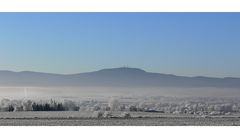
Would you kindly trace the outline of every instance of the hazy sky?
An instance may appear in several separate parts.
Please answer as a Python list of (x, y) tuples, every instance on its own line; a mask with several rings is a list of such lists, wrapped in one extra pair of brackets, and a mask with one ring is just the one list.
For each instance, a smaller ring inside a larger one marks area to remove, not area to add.
[(240, 77), (240, 13), (0, 13), (0, 70), (6, 70), (21, 71), (26, 70), (67, 74), (98, 70), (104, 68), (109, 68), (125, 66), (140, 68), (151, 72), (170, 73), (178, 75), (197, 76), (201, 75), (222, 77), (225, 76)]

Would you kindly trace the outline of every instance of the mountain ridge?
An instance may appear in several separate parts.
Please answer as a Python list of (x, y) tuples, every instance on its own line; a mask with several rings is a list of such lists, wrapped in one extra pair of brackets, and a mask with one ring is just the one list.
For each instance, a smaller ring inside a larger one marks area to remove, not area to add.
[(3, 70), (2, 72), (0, 69), (0, 86), (73, 86), (90, 86), (95, 87), (93, 86), (122, 87), (223, 87), (227, 87), (240, 88), (240, 78), (227, 77), (221, 78), (201, 76), (195, 76), (191, 77), (183, 76), (179, 76), (171, 74), (156, 73), (150, 72), (137, 68), (119, 67), (121, 68), (116, 68), (104, 69), (96, 71), (83, 73), (70, 74), (66, 74), (44, 73), (40, 72), (26, 71), (16, 72)]
[(139, 68), (122, 67), (118, 67), (120, 68), (110, 68), (102, 69), (95, 71), (88, 72), (74, 73), (68, 74), (52, 73), (45, 72), (33, 71), (26, 70), (24, 71), (20, 71), (4, 70), (0, 70), (0, 73), (4, 72), (11, 73), (36, 73), (41, 74), (58, 75), (64, 76), (71, 75), (78, 75), (90, 73), (94, 73), (114, 70), (119, 70), (123, 69), (130, 70), (138, 70), (145, 73), (159, 74), (173, 76), (181, 77), (196, 78), (208, 78), (225, 79), (240, 79), (240, 77), (219, 77), (203, 76), (204, 75), (198, 76), (191, 76), (177, 75), (168, 73), (164, 73), (150, 72), (144, 70)]

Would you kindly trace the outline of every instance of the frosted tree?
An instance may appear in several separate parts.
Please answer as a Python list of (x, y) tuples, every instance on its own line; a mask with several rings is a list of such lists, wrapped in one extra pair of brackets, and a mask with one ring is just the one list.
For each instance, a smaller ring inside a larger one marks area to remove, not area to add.
[(118, 100), (113, 98), (112, 97), (109, 101), (108, 105), (110, 108), (110, 110), (115, 111), (119, 109), (119, 105), (120, 105)]

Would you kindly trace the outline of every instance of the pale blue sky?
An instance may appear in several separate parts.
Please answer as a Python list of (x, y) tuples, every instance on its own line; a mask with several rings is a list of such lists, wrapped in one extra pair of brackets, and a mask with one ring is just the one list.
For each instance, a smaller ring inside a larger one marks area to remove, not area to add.
[(208, 76), (225, 77), (223, 76), (240, 77), (240, 13), (0, 13), (0, 70), (6, 70), (21, 71), (25, 70), (45, 72), (69, 74), (83, 72), (93, 71), (105, 68), (111, 68), (125, 66), (140, 68), (150, 72), (169, 73), (178, 75), (197, 76), (203, 75)]

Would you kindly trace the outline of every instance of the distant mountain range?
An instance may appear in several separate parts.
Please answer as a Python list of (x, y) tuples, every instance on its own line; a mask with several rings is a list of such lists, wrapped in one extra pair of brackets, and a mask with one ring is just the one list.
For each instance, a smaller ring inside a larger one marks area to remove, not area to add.
[(93, 72), (74, 74), (67, 75), (46, 73), (34, 72), (26, 71), (20, 72), (4, 71), (0, 71), (0, 86), (8, 87), (12, 86), (17, 87), (52, 87), (59, 86), (57, 87), (63, 86), (76, 87), (87, 86), (94, 87), (98, 86), (103, 87), (209, 87), (232, 88), (240, 88), (240, 78), (234, 78), (228, 77), (224, 78), (202, 77), (192, 77), (178, 76), (170, 74), (166, 74), (156, 73), (147, 72), (143, 70), (135, 68), (128, 68), (122, 67), (124, 68), (119, 68), (105, 69)]

